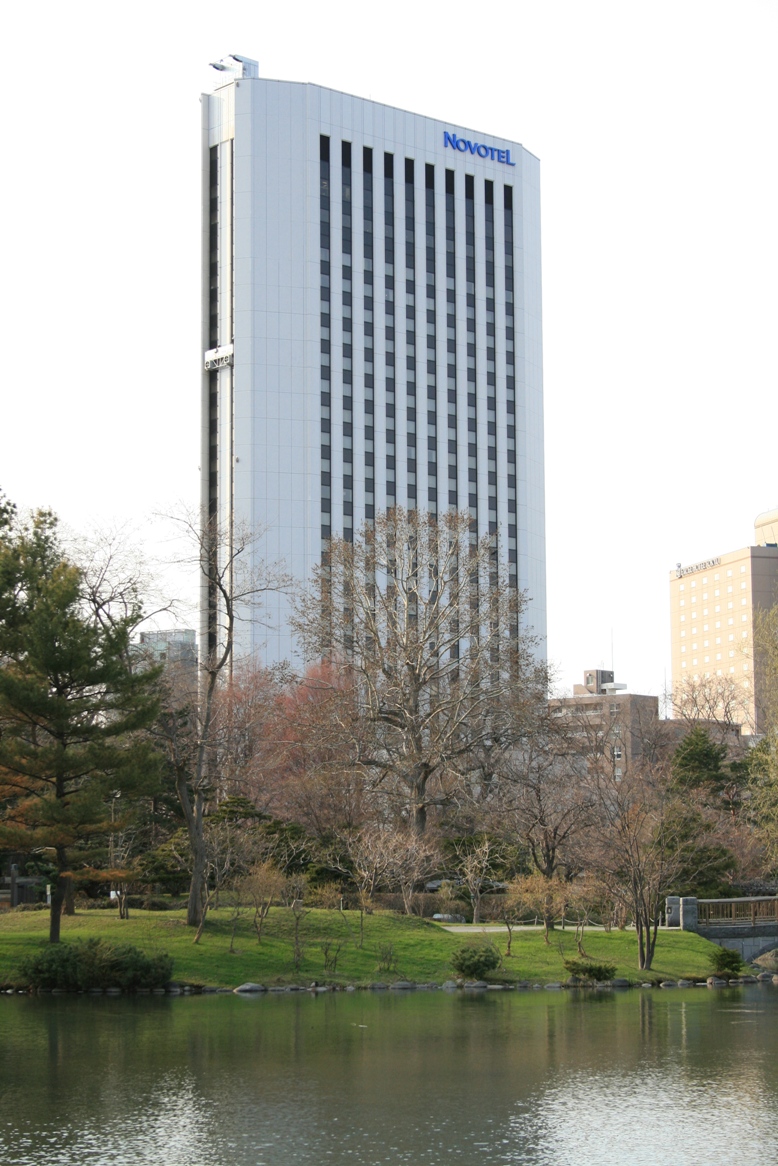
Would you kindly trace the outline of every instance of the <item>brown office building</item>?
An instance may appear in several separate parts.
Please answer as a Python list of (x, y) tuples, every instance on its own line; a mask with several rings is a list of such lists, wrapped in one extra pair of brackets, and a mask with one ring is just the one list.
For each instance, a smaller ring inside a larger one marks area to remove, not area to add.
[(771, 607), (778, 601), (778, 514), (777, 510), (758, 516), (755, 525), (755, 545), (727, 553), (687, 566), (678, 565), (670, 575), (671, 634), (673, 691), (676, 707), (681, 693), (706, 680), (723, 693), (729, 688), (734, 694), (733, 715), (744, 727), (744, 731), (761, 731), (761, 721), (759, 682), (754, 672), (754, 623), (757, 611)]

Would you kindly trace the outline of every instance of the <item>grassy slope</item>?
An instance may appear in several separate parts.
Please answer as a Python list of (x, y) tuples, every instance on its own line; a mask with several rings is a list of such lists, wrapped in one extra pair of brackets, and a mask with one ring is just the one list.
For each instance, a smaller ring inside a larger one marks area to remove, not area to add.
[[(133, 912), (131, 919), (123, 922), (112, 912), (90, 911), (62, 920), (62, 941), (99, 936), (114, 942), (131, 943), (149, 952), (166, 951), (174, 957), (174, 976), (181, 981), (231, 988), (249, 979), (267, 984), (324, 982), (345, 984), (404, 978), (419, 982), (441, 982), (452, 975), (449, 962), (452, 951), (468, 937), (450, 934), (429, 921), (379, 912), (365, 919), (364, 948), (358, 949), (359, 919), (357, 914), (312, 909), (300, 924), (304, 950), (300, 971), (294, 971), (292, 951), (292, 914), (289, 909), (274, 908), (265, 924), (262, 942), (258, 945), (247, 915), (238, 924), (234, 954), (230, 954), (230, 911), (211, 911), (202, 940), (194, 946), (181, 912)], [(559, 944), (568, 958), (576, 955), (573, 933), (556, 931), (547, 947), (540, 931), (515, 932), (512, 955), (493, 978), (506, 981), (524, 980), (543, 983), (566, 978)], [(49, 916), (43, 912), (6, 913), (0, 919), (0, 983), (14, 983), (19, 960), (46, 944)], [(682, 932), (660, 933), (650, 979), (708, 975), (707, 955), (714, 946), (696, 935)], [(587, 953), (593, 960), (617, 964), (617, 975), (638, 981), (647, 977), (637, 971), (637, 942), (634, 932), (588, 932), (584, 940)], [(322, 944), (328, 940), (342, 943), (336, 973), (324, 971)], [(379, 970), (379, 949), (391, 943), (398, 971)], [(492, 937), (504, 953), (507, 938), (498, 934)]]

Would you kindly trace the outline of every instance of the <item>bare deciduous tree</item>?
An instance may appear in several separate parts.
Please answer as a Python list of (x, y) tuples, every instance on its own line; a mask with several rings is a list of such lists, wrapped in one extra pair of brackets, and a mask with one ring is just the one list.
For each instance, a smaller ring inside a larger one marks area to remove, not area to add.
[(556, 918), (563, 915), (570, 893), (569, 887), (557, 878), (548, 878), (537, 871), (512, 880), (506, 893), (506, 907), (516, 918), (516, 913), (531, 912), (542, 919), (544, 930), (544, 944), (550, 944), (549, 932), (553, 929)]
[(356, 885), (360, 917), (360, 932), (359, 947), (362, 948), (364, 940), (364, 915), (370, 910), (376, 890), (390, 879), (393, 873), (396, 842), (394, 830), (369, 825), (354, 833), (343, 832), (338, 838), (335, 846), (331, 848), (327, 856), (328, 865), (333, 869), (347, 876)]
[(547, 879), (558, 877), (569, 879), (580, 869), (582, 860), (580, 842), (593, 820), (594, 798), (585, 781), (587, 755), (577, 734), (576, 727), (550, 714), (547, 706), (536, 711), (534, 722), (521, 740), (496, 760), (494, 778), (483, 808), (492, 829), (502, 837), (517, 841), (526, 848), (534, 868)]
[(357, 715), (354, 690), (346, 674), (325, 664), (310, 667), (300, 681), (289, 683), (278, 699), (263, 762), (263, 785), (275, 815), (299, 823), (314, 837), (325, 842), (334, 835), (358, 832), (371, 815), (372, 805), (368, 793), (369, 776), (359, 761), (363, 727)]
[(473, 913), (472, 923), (477, 925), (480, 921), (481, 906), (484, 893), (495, 877), (495, 862), (499, 860), (499, 846), (491, 837), (483, 837), (479, 839), (459, 839), (454, 844), (457, 872), (469, 895)]
[(281, 898), (285, 889), (286, 879), (284, 875), (272, 861), (266, 859), (255, 864), (240, 885), (241, 892), (250, 898), (254, 910), (253, 923), (258, 943), (261, 942), (263, 925), (274, 901)]
[(529, 688), (545, 692), (545, 671), (535, 660), (537, 641), (521, 624), (525, 598), (510, 586), (491, 537), (475, 540), (468, 516), (450, 512), (439, 517), (397, 509), (379, 516), (351, 543), (335, 537), (307, 595), (301, 602), (295, 625), (310, 660), (324, 660), (347, 677), (354, 694), (354, 715), (364, 732), (359, 738), (358, 763), (382, 786), (417, 835), (425, 831), (429, 807), (446, 804), (460, 776), (476, 763), (478, 747), (493, 748), (517, 731), (510, 711)]
[(675, 716), (690, 727), (701, 724), (719, 741), (731, 746), (737, 743), (741, 726), (745, 726), (747, 730), (753, 731), (755, 727), (749, 723), (750, 718), (745, 706), (743, 688), (729, 675), (684, 676), (673, 689), (672, 700)]
[(186, 924), (200, 929), (204, 919), (208, 859), (204, 831), (205, 806), (218, 790), (220, 749), (225, 748), (219, 714), (219, 691), (231, 676), (238, 620), (255, 614), (265, 593), (283, 588), (289, 583), (280, 568), (266, 567), (258, 574), (242, 567), (258, 537), (256, 532), (225, 531), (215, 520), (189, 515), (176, 519), (190, 552), (181, 560), (199, 570), (209, 606), (210, 617), (208, 641), (201, 652), (199, 676), (197, 683), (183, 670), (169, 671), (163, 681), (164, 704), (159, 723), (159, 736), (167, 754), (186, 827), (192, 857), (190, 889)]
[(422, 883), (440, 871), (441, 856), (437, 847), (431, 839), (411, 832), (396, 833), (389, 876), (393, 883), (399, 887), (402, 896), (405, 913), (409, 915), (413, 913), (417, 890)]
[(640, 969), (651, 969), (661, 913), (666, 895), (671, 892), (689, 857), (684, 816), (671, 784), (667, 766), (644, 763), (629, 768), (619, 777), (604, 770), (593, 771), (589, 776), (589, 784), (596, 803), (596, 819), (589, 836), (587, 868), (600, 882), (606, 894), (624, 905), (633, 920), (637, 931)]

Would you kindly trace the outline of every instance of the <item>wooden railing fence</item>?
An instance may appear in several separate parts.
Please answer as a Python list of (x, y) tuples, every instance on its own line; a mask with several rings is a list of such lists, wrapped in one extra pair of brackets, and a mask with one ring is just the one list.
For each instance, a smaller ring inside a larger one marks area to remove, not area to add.
[(753, 926), (763, 923), (778, 923), (778, 896), (726, 899), (698, 900), (698, 926), (726, 925), (731, 926)]

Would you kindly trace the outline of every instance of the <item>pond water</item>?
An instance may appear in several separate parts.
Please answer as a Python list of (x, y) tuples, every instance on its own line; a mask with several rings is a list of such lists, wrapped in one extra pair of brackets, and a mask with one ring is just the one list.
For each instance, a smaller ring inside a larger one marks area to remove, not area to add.
[(533, 1166), (718, 1166), (727, 1162), (769, 1160), (778, 1152), (778, 988), (763, 985), (737, 989), (609, 992), (382, 993), (162, 998), (42, 997), (0, 998), (0, 1163), (10, 1166), (273, 1166), (481, 1163)]

